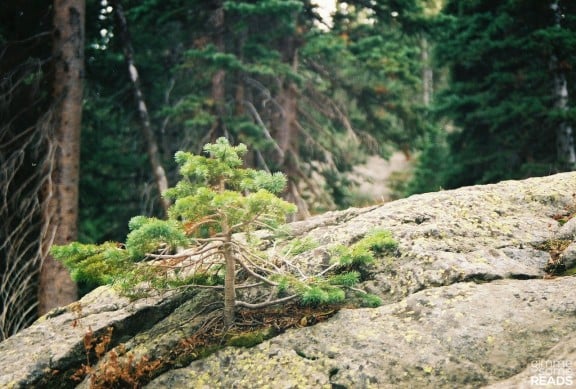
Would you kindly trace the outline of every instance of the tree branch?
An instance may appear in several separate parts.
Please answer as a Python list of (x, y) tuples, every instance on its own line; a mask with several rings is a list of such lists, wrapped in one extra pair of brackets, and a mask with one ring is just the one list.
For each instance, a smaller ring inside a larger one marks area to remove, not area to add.
[(274, 300), (264, 302), (260, 303), (249, 303), (242, 301), (238, 301), (238, 299), (235, 303), (235, 306), (248, 308), (251, 309), (258, 309), (290, 301), (298, 297), (298, 295), (293, 295)]

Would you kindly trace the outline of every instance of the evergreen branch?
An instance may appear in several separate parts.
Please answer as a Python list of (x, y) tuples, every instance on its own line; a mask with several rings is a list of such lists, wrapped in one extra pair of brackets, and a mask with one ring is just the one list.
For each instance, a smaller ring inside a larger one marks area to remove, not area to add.
[(354, 291), (365, 294), (367, 294), (369, 293), (361, 289), (349, 286), (347, 288)]
[(256, 254), (249, 250), (246, 250), (246, 254), (250, 256), (252, 256), (256, 258), (264, 261), (269, 265), (274, 268), (274, 271), (278, 272), (276, 273), (280, 273), (282, 272), (280, 268), (278, 268), (275, 264), (270, 261), (266, 261), (262, 258)]
[(248, 263), (250, 265), (257, 270), (258, 270), (264, 273), (269, 274), (273, 273), (273, 271), (269, 269), (263, 267), (255, 263), (247, 256), (246, 255), (245, 259)]
[(198, 227), (199, 227), (206, 224), (218, 224), (218, 221), (209, 217), (204, 217), (202, 220), (191, 225), (187, 225), (186, 228), (187, 234), (189, 230), (190, 231), (194, 231), (198, 229)]
[(237, 262), (253, 277), (260, 280), (269, 285), (273, 286), (277, 286), (279, 284), (270, 280), (265, 277), (258, 274), (251, 269), (239, 258), (235, 258), (236, 262)]
[(293, 300), (300, 296), (295, 294), (296, 295), (293, 295), (278, 299), (270, 301), (268, 301), (260, 303), (250, 303), (242, 301), (236, 301), (235, 304), (236, 306), (243, 307), (251, 309), (258, 309), (278, 304), (287, 302)]
[(248, 108), (259, 125), (262, 129), (265, 136), (273, 145), (279, 156), (282, 160), (284, 157), (284, 151), (280, 147), (275, 140), (271, 135), (265, 124), (262, 120), (258, 112), (252, 103), (248, 101), (244, 101), (244, 105)]
[[(199, 250), (194, 247), (185, 250), (179, 253), (173, 254), (155, 254), (149, 253), (145, 256), (155, 259), (178, 259), (183, 258), (183, 259), (198, 255), (204, 254), (213, 250), (218, 250), (218, 246), (214, 246), (204, 247), (208, 245), (207, 243)], [(209, 240), (212, 242), (221, 242), (220, 238), (213, 240)]]

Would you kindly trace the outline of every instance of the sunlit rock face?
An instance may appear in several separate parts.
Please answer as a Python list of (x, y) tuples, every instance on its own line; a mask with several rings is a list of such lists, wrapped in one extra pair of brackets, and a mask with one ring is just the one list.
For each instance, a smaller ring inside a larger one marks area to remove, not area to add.
[[(250, 348), (227, 347), (194, 362), (182, 361), (159, 373), (146, 385), (150, 388), (255, 388), (268, 386), (281, 388), (316, 387), (377, 388), (420, 387), (425, 388), (528, 387), (541, 383), (576, 385), (576, 277), (548, 275), (550, 271), (570, 270), (576, 262), (576, 196), (576, 172), (543, 177), (420, 195), (376, 206), (328, 213), (290, 225), (291, 239), (306, 238), (317, 243), (315, 248), (293, 259), (312, 267), (321, 266), (334, 244), (351, 245), (376, 228), (390, 231), (398, 243), (398, 250), (371, 265), (369, 277), (358, 287), (378, 295), (385, 303), (377, 308), (342, 309), (328, 320), (311, 326), (292, 329)], [(74, 382), (64, 377), (87, 362), (83, 343), (87, 329), (102, 335), (110, 325), (115, 328), (111, 347), (119, 343), (137, 358), (146, 355), (152, 359), (167, 358), (180, 341), (193, 335), (203, 321), (202, 310), (219, 297), (206, 292), (173, 293), (132, 302), (115, 294), (109, 287), (101, 287), (72, 306), (52, 312), (27, 329), (0, 344), (0, 387), (28, 387), (48, 382), (66, 387), (89, 387), (89, 381)]]

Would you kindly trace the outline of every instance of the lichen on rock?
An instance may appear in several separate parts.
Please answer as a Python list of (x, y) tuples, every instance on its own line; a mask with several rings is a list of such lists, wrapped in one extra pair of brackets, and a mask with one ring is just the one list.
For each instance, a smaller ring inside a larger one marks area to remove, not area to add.
[[(369, 264), (359, 287), (380, 297), (385, 304), (377, 308), (343, 309), (315, 325), (300, 325), (251, 347), (226, 347), (197, 359), (185, 358), (166, 366), (147, 384), (148, 388), (312, 387), (385, 388), (473, 388), (487, 386), (498, 388), (527, 386), (538, 372), (534, 370), (540, 361), (570, 362), (575, 383), (576, 277), (551, 276), (545, 272), (553, 254), (545, 248), (547, 242), (560, 239), (567, 243), (558, 254), (568, 267), (576, 264), (574, 219), (576, 184), (576, 172), (551, 176), (419, 195), (382, 205), (332, 212), (289, 225), (287, 236), (265, 247), (280, 252), (291, 244), (298, 248), (289, 260), (306, 262), (319, 269), (332, 262), (336, 245), (351, 247), (375, 230), (390, 231), (397, 245), (394, 250), (378, 255), (373, 263)], [(70, 307), (53, 313), (0, 344), (0, 387), (24, 388), (36, 385), (61, 372), (71, 372), (86, 361), (82, 340), (88, 326), (96, 333), (112, 325), (125, 350), (139, 357), (168, 358), (180, 342), (193, 334), (210, 317), (202, 316), (203, 308), (219, 302), (209, 293), (175, 293), (134, 301), (121, 298), (104, 286), (80, 300), (81, 310)], [(72, 387), (77, 383), (60, 381)], [(80, 386), (90, 387), (85, 380)]]

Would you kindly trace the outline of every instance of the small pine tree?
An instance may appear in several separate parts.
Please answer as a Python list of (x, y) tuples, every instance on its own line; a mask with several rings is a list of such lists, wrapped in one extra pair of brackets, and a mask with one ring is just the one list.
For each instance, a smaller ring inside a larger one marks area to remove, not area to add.
[[(239, 232), (249, 233), (256, 228), (274, 228), (285, 221), (287, 214), (295, 212), (295, 206), (282, 200), (275, 195), (283, 190), (286, 184), (286, 179), (282, 173), (272, 174), (242, 167), (242, 158), (247, 152), (246, 145), (231, 146), (225, 138), (219, 138), (215, 144), (208, 144), (203, 148), (209, 154), (209, 158), (179, 151), (175, 156), (183, 178), (176, 187), (169, 190), (165, 195), (175, 201), (170, 211), (170, 217), (181, 221), (191, 237), (200, 243), (216, 242), (220, 244), (219, 250), (225, 261), (224, 296), (224, 316), (226, 327), (234, 322), (234, 308), (236, 304), (236, 293), (235, 284), (237, 263), (248, 270), (247, 266), (234, 254), (233, 234)], [(266, 278), (255, 273), (253, 275), (265, 282)]]
[[(286, 187), (286, 177), (280, 173), (270, 173), (242, 167), (247, 149), (245, 145), (232, 146), (224, 137), (204, 147), (207, 156), (178, 151), (176, 158), (182, 178), (177, 185), (166, 192), (166, 197), (173, 201), (168, 220), (138, 216), (131, 219), (125, 246), (109, 242), (101, 245), (83, 245), (78, 243), (53, 247), (52, 254), (70, 269), (74, 278), (98, 284), (114, 283), (131, 292), (141, 281), (154, 289), (172, 288), (178, 286), (202, 286), (221, 287), (224, 291), (224, 323), (228, 327), (234, 324), (236, 307), (259, 308), (291, 300), (300, 297), (302, 303), (311, 305), (340, 303), (346, 298), (343, 288), (350, 288), (361, 279), (360, 267), (371, 262), (384, 246), (394, 245), (389, 233), (370, 235), (370, 242), (339, 249), (339, 260), (319, 274), (305, 277), (302, 271), (289, 270), (256, 253), (249, 242), (254, 241), (253, 232), (262, 228), (274, 230), (285, 222), (287, 215), (296, 211), (296, 207), (276, 196)], [(237, 289), (250, 286), (270, 286), (273, 292), (264, 301), (253, 303), (236, 300)], [(234, 238), (236, 233), (245, 233), (247, 245)]]

